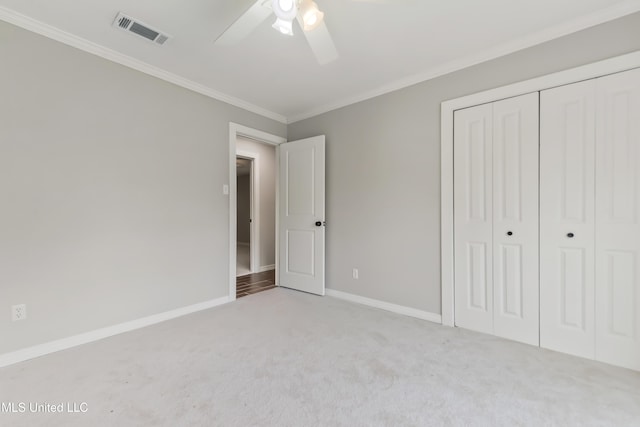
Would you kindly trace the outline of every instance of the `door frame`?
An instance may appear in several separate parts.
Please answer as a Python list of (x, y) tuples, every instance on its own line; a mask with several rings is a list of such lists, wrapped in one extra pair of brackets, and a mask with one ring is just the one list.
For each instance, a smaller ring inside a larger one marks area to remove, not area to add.
[[(250, 160), (250, 222), (249, 230), (250, 234), (250, 269), (251, 273), (255, 273), (260, 265), (259, 245), (260, 243), (260, 211), (259, 174), (259, 157), (258, 153), (251, 152), (240, 150), (236, 150), (236, 158), (240, 158)], [(236, 203), (237, 201), (237, 185), (236, 187)]]
[[(277, 146), (282, 143), (287, 142), (286, 138), (282, 137), (232, 122), (229, 125), (229, 277), (229, 301), (235, 301), (236, 297), (236, 275), (237, 249), (236, 245), (237, 239), (237, 200), (236, 141), (238, 136), (246, 137), (266, 144), (275, 146), (278, 152)], [(278, 202), (278, 176), (279, 166), (276, 154), (276, 205)], [(278, 243), (276, 238), (276, 286), (278, 282), (277, 274), (278, 256)], [(278, 223), (279, 219), (277, 209), (276, 210), (276, 234), (278, 231)]]
[(454, 112), (457, 110), (556, 87), (640, 67), (640, 50), (631, 53), (566, 70), (540, 77), (446, 101), (441, 104), (441, 300), (442, 325), (455, 327), (454, 276), (454, 182), (453, 141)]

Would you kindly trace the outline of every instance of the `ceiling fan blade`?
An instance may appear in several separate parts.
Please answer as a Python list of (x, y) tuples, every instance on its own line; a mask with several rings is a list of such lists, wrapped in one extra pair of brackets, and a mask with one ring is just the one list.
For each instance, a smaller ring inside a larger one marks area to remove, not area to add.
[(214, 44), (222, 46), (234, 45), (246, 37), (268, 17), (272, 14), (272, 10), (268, 7), (264, 6), (265, 0), (258, 0), (241, 16), (217, 38)]
[[(311, 31), (303, 31), (304, 34), (319, 64), (324, 65), (336, 60), (339, 56), (332, 38), (324, 22), (323, 22)], [(303, 25), (299, 16), (298, 20), (302, 27)]]

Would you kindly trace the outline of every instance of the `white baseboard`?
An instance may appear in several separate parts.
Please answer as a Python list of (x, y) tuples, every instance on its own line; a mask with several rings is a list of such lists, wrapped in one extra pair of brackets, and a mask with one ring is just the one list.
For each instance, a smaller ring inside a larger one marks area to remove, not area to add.
[(368, 298), (339, 291), (327, 288), (326, 291), (326, 295), (352, 302), (368, 306), (377, 308), (396, 313), (425, 320), (436, 323), (441, 324), (442, 320), (441, 315), (408, 307)]
[(0, 355), (0, 368), (31, 359), (99, 340), (112, 336), (148, 326), (179, 317), (218, 306), (229, 302), (229, 296), (220, 298), (200, 303), (153, 315), (139, 319), (103, 328), (73, 336), (26, 348), (12, 352)]
[(271, 264), (273, 265), (266, 265), (259, 268), (259, 272), (263, 272), (273, 270), (275, 269), (275, 264)]

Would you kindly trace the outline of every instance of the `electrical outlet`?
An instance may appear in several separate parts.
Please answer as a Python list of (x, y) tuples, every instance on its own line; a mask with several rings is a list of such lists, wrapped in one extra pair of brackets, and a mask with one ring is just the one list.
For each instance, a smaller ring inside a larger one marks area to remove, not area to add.
[(18, 304), (20, 305), (15, 305), (11, 307), (12, 319), (12, 321), (17, 321), (26, 319), (27, 315), (26, 309), (26, 305), (24, 304)]
[(353, 279), (358, 279), (359, 277), (359, 272), (357, 268), (354, 268), (352, 273), (353, 277)]

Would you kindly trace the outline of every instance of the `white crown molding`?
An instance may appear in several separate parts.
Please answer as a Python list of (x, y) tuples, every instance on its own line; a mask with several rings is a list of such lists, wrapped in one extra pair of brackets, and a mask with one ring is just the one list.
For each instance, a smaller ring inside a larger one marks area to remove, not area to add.
[(118, 52), (114, 50), (92, 42), (4, 7), (0, 7), (0, 19), (14, 25), (62, 43), (152, 76), (214, 99), (279, 122), (286, 125), (288, 119), (284, 116), (248, 102), (217, 91), (208, 87), (162, 69)]
[(600, 24), (640, 11), (640, 3), (636, 0), (628, 0), (616, 5), (543, 30), (524, 37), (448, 63), (419, 74), (400, 79), (372, 90), (287, 117), (238, 98), (217, 91), (198, 83), (92, 42), (6, 8), (0, 6), (0, 19), (17, 26), (84, 51), (196, 92), (206, 96), (284, 124), (290, 124), (414, 85), (429, 80), (533, 46)]
[(367, 92), (316, 108), (300, 114), (289, 116), (287, 122), (290, 124), (389, 93), (491, 60), (591, 27), (640, 11), (640, 2), (636, 0), (629, 0), (611, 7), (580, 17), (556, 26), (550, 27), (529, 35), (445, 64), (425, 72), (401, 79)]
[(228, 296), (200, 303), (131, 321), (72, 336), (65, 338), (7, 353), (0, 355), (0, 368), (56, 352), (103, 339), (109, 337), (162, 322), (218, 306), (229, 302)]
[(440, 315), (408, 307), (368, 298), (331, 289), (327, 288), (326, 291), (326, 295), (351, 302), (368, 306), (420, 319), (440, 324), (442, 323), (442, 319)]

